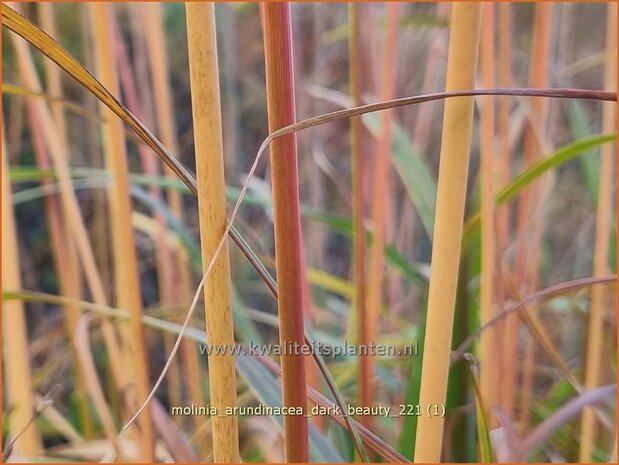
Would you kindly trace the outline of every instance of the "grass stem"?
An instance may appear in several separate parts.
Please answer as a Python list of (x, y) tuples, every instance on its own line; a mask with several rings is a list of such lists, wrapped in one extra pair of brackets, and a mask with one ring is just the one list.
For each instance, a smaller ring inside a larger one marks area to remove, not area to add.
[[(601, 150), (600, 176), (595, 235), (593, 271), (593, 276), (600, 276), (608, 271), (608, 262), (611, 228), (612, 198), (612, 185), (615, 172), (613, 168), (616, 149), (614, 144), (605, 144)], [(601, 379), (603, 340), (604, 341), (603, 329), (608, 291), (604, 289), (594, 288), (591, 291), (591, 300), (586, 345), (584, 383), (585, 389), (592, 389), (599, 386)], [(616, 89), (617, 81), (617, 21), (617, 5), (609, 2), (607, 6), (605, 79), (605, 89)], [(581, 426), (581, 442), (579, 454), (579, 462), (590, 462), (596, 437), (596, 425), (595, 414), (591, 408), (584, 408)], [(604, 104), (602, 111), (602, 131), (612, 132), (616, 127), (616, 103)]]
[[(4, 352), (4, 374), (6, 385), (8, 406), (12, 411), (8, 422), (11, 435), (21, 434), (14, 445), (13, 453), (21, 457), (34, 456), (42, 452), (42, 444), (40, 435), (35, 424), (30, 424), (35, 408), (28, 344), (24, 304), (20, 301), (9, 301), (2, 304), (2, 329)], [(5, 140), (3, 136), (2, 145), (2, 286), (3, 291), (17, 291), (21, 289), (19, 250), (12, 199)], [(1, 133), (5, 134), (3, 126)]]
[[(213, 3), (188, 3), (186, 7), (189, 62), (196, 161), (202, 259), (205, 270), (219, 246), (220, 240), (226, 229), (226, 207), (221, 110), (214, 7)], [(236, 406), (236, 375), (234, 354), (209, 354), (209, 375), (210, 401), (219, 414), (213, 418), (213, 458), (215, 462), (232, 463), (240, 462), (237, 415), (225, 414), (226, 410)], [(231, 298), (230, 268), (228, 247), (226, 241), (204, 286), (206, 326), (210, 346), (231, 347), (234, 343)]]
[[(280, 345), (284, 348), (296, 343), (300, 347), (304, 345), (303, 279), (299, 195), (296, 136), (291, 134), (271, 142), (271, 170), (274, 216), (276, 266), (279, 293), (278, 304), (280, 328)], [(261, 8), (263, 26), (269, 133), (295, 122), (295, 106), (290, 7), (289, 3), (262, 3)], [(306, 409), (306, 378), (304, 357), (299, 354), (286, 354), (281, 357), (283, 398), (283, 406)], [(308, 462), (308, 426), (306, 416), (288, 415), (284, 417), (284, 440), (285, 458), (287, 462)]]
[[(106, 165), (115, 181), (108, 188), (116, 296), (118, 307), (131, 311), (130, 332), (122, 332), (125, 355), (125, 363), (129, 363), (130, 371), (134, 376), (136, 384), (135, 401), (138, 405), (145, 400), (150, 391), (149, 372), (145, 333), (142, 321), (142, 301), (136, 250), (131, 219), (132, 206), (129, 192), (128, 167), (125, 138), (122, 123), (104, 104), (100, 102), (100, 112), (108, 118), (102, 129), (102, 138)], [(115, 55), (113, 49), (112, 21), (113, 5), (100, 3), (91, 4), (90, 15), (93, 31), (96, 67), (101, 82), (115, 95), (119, 95), (119, 86)], [(140, 456), (143, 461), (154, 461), (155, 437), (150, 410), (145, 410), (139, 424)]]
[[(518, 215), (518, 241), (515, 274), (521, 288), (519, 292), (523, 294), (533, 292), (539, 285), (540, 264), (542, 252), (544, 222), (543, 197), (547, 190), (547, 176), (530, 186), (521, 194)], [(549, 73), (550, 43), (553, 5), (549, 3), (538, 3), (535, 7), (529, 74), (529, 83), (531, 87), (545, 88), (549, 84)], [(539, 161), (546, 151), (548, 104), (547, 100), (531, 99), (530, 104), (531, 114), (525, 130), (523, 163), (528, 167)], [(527, 429), (530, 420), (533, 384), (533, 375), (535, 352), (535, 342), (529, 337), (524, 348), (519, 413), (522, 428)], [(510, 350), (516, 355), (519, 348), (515, 345)]]
[[(441, 406), (445, 404), (451, 350), (451, 342), (461, 245), (473, 117), (473, 99), (459, 98), (446, 101), (444, 111), (432, 256), (432, 274), (430, 282), (425, 340), (420, 392), (420, 406)], [(446, 91), (471, 88), (475, 86), (480, 27), (481, 5), (477, 3), (455, 3), (452, 7), (447, 72)], [(444, 422), (442, 417), (422, 415), (418, 419), (415, 452), (415, 462), (440, 462)]]
[[(162, 5), (158, 3), (146, 3), (143, 7), (143, 16), (148, 38), (146, 42), (153, 85), (154, 101), (158, 131), (163, 144), (174, 154), (180, 153), (175, 123), (169, 72), (168, 71), (168, 58), (163, 27)], [(181, 346), (181, 356), (184, 364), (186, 380), (191, 401), (198, 404), (204, 400), (200, 378), (200, 366), (197, 349), (194, 345), (185, 340)], [(187, 305), (191, 302), (193, 294), (191, 273), (183, 250), (177, 249), (174, 255), (174, 262), (176, 291), (172, 297), (177, 305)], [(182, 194), (176, 189), (171, 188), (166, 192), (171, 211), (179, 221), (183, 221), (184, 215)], [(172, 171), (166, 166), (165, 173), (169, 179), (177, 179)], [(202, 425), (202, 421), (197, 415), (194, 419), (196, 430)]]
[[(495, 310), (494, 303), (495, 277), (495, 194), (494, 179), (495, 173), (494, 162), (495, 152), (494, 147), (495, 125), (495, 98), (489, 97), (481, 100), (480, 125), (480, 152), (481, 164), (480, 168), (481, 186), (481, 245), (480, 310), (480, 325), (484, 325), (494, 316)], [(497, 405), (496, 386), (500, 385), (497, 370), (499, 366), (495, 359), (495, 347), (499, 341), (494, 330), (485, 332), (480, 339), (480, 372), (479, 389), (486, 409)], [(494, 88), (495, 72), (495, 48), (494, 44), (495, 24), (495, 5), (491, 3), (485, 3), (482, 8), (481, 50), (480, 63), (482, 84), (484, 88)]]
[[(382, 112), (381, 117), (381, 133), (379, 141), (377, 157), (374, 164), (372, 207), (372, 221), (374, 229), (374, 239), (370, 253), (370, 260), (368, 269), (367, 316), (362, 323), (364, 328), (362, 332), (364, 338), (360, 343), (366, 346), (376, 341), (380, 320), (380, 315), (383, 303), (384, 269), (384, 249), (387, 238), (387, 216), (391, 208), (392, 198), (390, 177), (391, 171), (391, 148), (393, 128), (393, 110), (389, 109)], [(397, 36), (399, 17), (399, 3), (390, 3), (386, 5), (387, 15), (386, 38), (384, 44), (384, 54), (382, 85), (380, 90), (381, 100), (388, 100), (394, 98), (396, 81), (397, 45)], [(361, 363), (363, 376), (361, 383), (361, 406), (371, 406), (376, 399), (376, 391), (374, 387), (374, 358), (369, 354), (361, 357)], [(363, 417), (364, 426), (369, 426), (371, 422), (371, 416)]]

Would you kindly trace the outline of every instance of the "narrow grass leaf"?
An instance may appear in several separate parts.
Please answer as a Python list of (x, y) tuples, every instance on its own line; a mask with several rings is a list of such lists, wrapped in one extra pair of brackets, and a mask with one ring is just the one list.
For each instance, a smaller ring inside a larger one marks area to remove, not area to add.
[[(496, 205), (501, 205), (514, 198), (528, 185), (547, 171), (560, 166), (578, 156), (586, 154), (590, 154), (592, 149), (602, 145), (617, 140), (617, 133), (613, 134), (602, 134), (586, 137), (564, 146), (555, 151), (526, 170), (506, 186), (501, 189), (497, 195), (496, 200)], [(472, 234), (479, 228), (480, 216), (478, 211), (467, 220), (463, 242), (468, 245), (470, 242)]]

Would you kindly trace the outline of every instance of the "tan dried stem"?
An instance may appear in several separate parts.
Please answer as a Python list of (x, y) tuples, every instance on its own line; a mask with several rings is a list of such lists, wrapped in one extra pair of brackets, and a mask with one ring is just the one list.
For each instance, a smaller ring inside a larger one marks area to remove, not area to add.
[[(422, 368), (419, 404), (424, 408), (436, 405), (439, 409), (445, 404), (451, 347), (451, 343), (463, 226), (464, 210), (473, 119), (473, 99), (459, 98), (446, 101), (444, 112), (432, 257), (432, 273), (429, 290), (424, 356)], [(455, 3), (452, 7), (446, 90), (471, 89), (475, 84), (480, 27), (481, 7), (480, 3)], [(444, 419), (440, 416), (423, 415), (418, 418), (415, 451), (415, 462), (440, 462)]]
[[(608, 272), (609, 247), (610, 243), (612, 208), (612, 184), (615, 177), (614, 162), (616, 155), (616, 144), (605, 144), (601, 150), (600, 177), (598, 189), (598, 202), (597, 206), (593, 269), (593, 276), (602, 276)], [(602, 350), (605, 337), (603, 327), (609, 294), (605, 288), (596, 287), (591, 290), (591, 298), (586, 347), (584, 385), (587, 390), (597, 387), (601, 383), (602, 361)], [(615, 90), (617, 82), (617, 4), (608, 2), (607, 7), (605, 70), (604, 85), (606, 89)], [(596, 435), (597, 426), (593, 410), (589, 407), (584, 409), (581, 425), (581, 440), (579, 458), (580, 462), (590, 462)], [(613, 132), (616, 128), (616, 103), (607, 103), (602, 106), (602, 132)]]
[[(131, 311), (130, 327), (122, 331), (123, 339), (123, 348), (127, 373), (135, 379), (135, 392), (130, 392), (136, 403), (141, 403), (146, 399), (150, 391), (149, 382), (149, 372), (145, 333), (142, 321), (142, 301), (136, 250), (131, 219), (132, 205), (129, 191), (128, 168), (125, 137), (121, 120), (115, 117), (106, 105), (100, 102), (100, 111), (108, 121), (102, 126), (102, 139), (106, 166), (114, 180), (108, 188), (114, 266), (114, 272), (117, 307)], [(116, 59), (113, 49), (112, 23), (113, 5), (100, 3), (90, 5), (90, 19), (93, 31), (96, 68), (101, 83), (115, 95), (119, 94), (118, 76), (116, 66)], [(145, 462), (154, 460), (155, 436), (150, 411), (146, 410), (139, 423), (140, 456)]]
[[(227, 240), (220, 249), (219, 243), (226, 229), (226, 205), (220, 96), (214, 9), (213, 3), (188, 3), (186, 7), (190, 75), (196, 161), (202, 259), (205, 273), (216, 252), (220, 254), (215, 259), (212, 271), (204, 284), (205, 311), (208, 340), (210, 347), (231, 348), (234, 344), (233, 320), (231, 302), (231, 285), (229, 255)], [(210, 403), (217, 411), (217, 416), (213, 418), (213, 458), (215, 462), (234, 463), (240, 461), (237, 416), (227, 411), (236, 407), (236, 375), (234, 354), (228, 353), (212, 353), (208, 356), (209, 370)]]
[[(2, 304), (2, 322), (4, 374), (7, 392), (6, 397), (11, 412), (8, 417), (9, 433), (13, 437), (20, 434), (13, 446), (13, 454), (22, 457), (41, 455), (42, 449), (41, 437), (35, 424), (31, 423), (35, 408), (29, 353), (25, 311), (22, 301), (9, 301)], [(17, 291), (21, 289), (19, 251), (9, 175), (4, 126), (2, 126), (2, 153), (2, 291)]]

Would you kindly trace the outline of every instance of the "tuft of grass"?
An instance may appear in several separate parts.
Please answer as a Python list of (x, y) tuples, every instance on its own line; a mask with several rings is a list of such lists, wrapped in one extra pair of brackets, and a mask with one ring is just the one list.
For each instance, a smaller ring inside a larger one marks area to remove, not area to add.
[[(498, 52), (497, 81), (499, 86), (508, 87), (512, 85), (512, 7), (510, 3), (502, 3), (497, 5)], [(511, 176), (511, 170), (512, 158), (510, 148), (510, 131), (511, 123), (510, 116), (512, 104), (511, 99), (499, 99), (497, 115), (498, 149), (497, 177), (496, 181), (498, 185), (507, 185)], [(502, 380), (508, 379), (511, 375), (509, 362), (513, 354), (511, 348), (515, 343), (515, 329), (518, 323), (518, 315), (513, 314), (506, 317), (504, 321), (497, 329), (497, 336), (501, 339), (499, 352), (500, 360), (499, 372)], [(510, 239), (510, 226), (512, 213), (510, 207), (504, 206), (496, 209), (496, 240), (497, 256), (503, 257), (509, 245)], [(511, 388), (508, 382), (502, 381), (498, 390), (499, 403), (502, 408), (509, 409), (512, 402)], [(506, 299), (507, 293), (504, 282), (499, 279), (496, 283), (496, 301), (501, 306)]]
[[(141, 120), (145, 116), (144, 122), (133, 119), (124, 107), (118, 105), (118, 101), (107, 90), (84, 78), (84, 73), (77, 79), (83, 84), (89, 82), (94, 85), (99, 97), (114, 109), (115, 113), (125, 119), (134, 131), (137, 131), (145, 142), (157, 151), (158, 155), (172, 166), (179, 168), (179, 173), (184, 176), (183, 181), (187, 183), (188, 189), (179, 189), (181, 182), (172, 183), (170, 180), (160, 176), (131, 175), (131, 181), (137, 185), (131, 186), (131, 193), (140, 205), (136, 205), (136, 211), (132, 212), (131, 218), (133, 224), (141, 233), (145, 233), (152, 239), (158, 238), (157, 215), (164, 216), (167, 226), (165, 242), (173, 249), (181, 249), (190, 259), (196, 273), (201, 273), (201, 255), (196, 241), (192, 238), (189, 223), (190, 217), (184, 220), (185, 223), (179, 222), (162, 199), (157, 200), (154, 187), (163, 188), (173, 188), (173, 192), (198, 194), (198, 183), (170, 155), (164, 147), (143, 127), (145, 121), (149, 127), (154, 122), (149, 118), (155, 112), (139, 116)], [(414, 180), (425, 177), (420, 175), (415, 169), (411, 171), (411, 164), (407, 165), (407, 160), (418, 160), (419, 156), (412, 151), (412, 141), (416, 139), (409, 140), (404, 126), (393, 125), (393, 157), (397, 169), (405, 182), (407, 190), (413, 201), (408, 205), (410, 208), (416, 208), (422, 227), (427, 231), (432, 231), (434, 222), (433, 205), (434, 206), (435, 187), (433, 180), (431, 184), (432, 188), (430, 190), (426, 184), (418, 183)], [(497, 210), (501, 203), (517, 198), (524, 187), (539, 179), (544, 172), (555, 169), (579, 154), (579, 150), (586, 149), (589, 150), (593, 147), (612, 139), (614, 135), (595, 136), (587, 139), (581, 139), (573, 144), (550, 154), (547, 159), (537, 163), (525, 171), (513, 181), (510, 184), (507, 178), (500, 186), (507, 185), (494, 197)], [(396, 246), (384, 247), (385, 260), (389, 260), (392, 265), (397, 265), (391, 271), (396, 270), (399, 275), (396, 278), (399, 286), (399, 278), (404, 278), (403, 288), (393, 289), (389, 299), (384, 299), (397, 306), (398, 309), (403, 307), (402, 302), (393, 302), (404, 296), (403, 292), (412, 291), (421, 295), (414, 300), (424, 300), (428, 273), (426, 263), (410, 263), (409, 261), (422, 245), (421, 241), (415, 245), (415, 250), (408, 250), (406, 245), (398, 241)], [(319, 308), (325, 302), (323, 299), (323, 290), (329, 289), (327, 292), (334, 292), (341, 295), (336, 300), (351, 299), (353, 286), (348, 282), (337, 282), (337, 277), (321, 270), (310, 270), (308, 277), (312, 284), (320, 288), (320, 292), (316, 294), (318, 298), (315, 309), (318, 310), (315, 315), (318, 316), (316, 323), (320, 326), (317, 328), (315, 336), (322, 341), (325, 338), (335, 344), (343, 343), (341, 337), (324, 332), (324, 325), (334, 321), (344, 322), (346, 318), (345, 309), (338, 304), (337, 309), (331, 308), (331, 301), (326, 301), (328, 308)], [(116, 373), (109, 377), (110, 380), (102, 386), (95, 376), (89, 376), (88, 389), (98, 405), (93, 413), (99, 415), (103, 421), (106, 435), (113, 445), (123, 445), (119, 437), (116, 437), (115, 426), (110, 419), (112, 416), (121, 416), (127, 413), (121, 409), (118, 401), (119, 393), (126, 389), (127, 381), (125, 380), (114, 385), (113, 381), (120, 379), (123, 371), (121, 363), (112, 363), (112, 370), (121, 368), (121, 376)], [(455, 96), (441, 93), (432, 96), (402, 99), (330, 114), (321, 115), (298, 126), (289, 126), (270, 135), (265, 141), (256, 158), (256, 164), (259, 158), (272, 141), (303, 129), (353, 117), (375, 110), (391, 108)], [(254, 357), (236, 357), (236, 366), (241, 376), (260, 402), (268, 402), (270, 405), (282, 405), (282, 399), (278, 380), (264, 371), (264, 369)], [(214, 256), (206, 269), (209, 271), (204, 274), (210, 275), (211, 264), (215, 262), (219, 252), (227, 242), (225, 235), (230, 232), (233, 238), (243, 247), (252, 263), (258, 270), (262, 270), (261, 276), (273, 294), (277, 295), (277, 286), (262, 263), (262, 255), (269, 255), (263, 248), (257, 246), (254, 253), (244, 241), (237, 230), (232, 225), (247, 188), (247, 184), (244, 184), (243, 190), (231, 189), (228, 193), (230, 200), (238, 199), (229, 221), (222, 232), (222, 237), (217, 246)], [(570, 384), (579, 391), (575, 376), (562, 360), (562, 354), (556, 350), (552, 341), (552, 334), (542, 326), (542, 321), (531, 316), (528, 311), (523, 311), (524, 321), (553, 364), (560, 370), (551, 372), (569, 382), (565, 383), (561, 380), (558, 382), (568, 387)], [(341, 461), (340, 453), (348, 452), (346, 455), (350, 454), (353, 445), (348, 434), (341, 430), (341, 434), (333, 440), (329, 440), (311, 424), (309, 426), (308, 442), (309, 442), (310, 456), (315, 461)], [(140, 30), (141, 19), (136, 8), (131, 8), (131, 28), (129, 32), (134, 39), (134, 47), (132, 49), (136, 61), (135, 66), (128, 67), (134, 71), (138, 82), (144, 82), (144, 86), (139, 87), (141, 104), (150, 102), (150, 76), (146, 66), (146, 43), (143, 39), (145, 37)], [(162, 320), (157, 320), (143, 315), (142, 320), (146, 326), (154, 323), (158, 331), (168, 332), (172, 329), (179, 336), (158, 382), (151, 393), (155, 395), (161, 380), (172, 362), (184, 336), (192, 336), (203, 343), (207, 331), (199, 331), (197, 335), (195, 328), (186, 327), (201, 294), (201, 287), (206, 279), (206, 275), (200, 285), (194, 300), (183, 324), (183, 326)], [(480, 215), (475, 213), (469, 222), (470, 227), (467, 229), (467, 237), (460, 242), (464, 245), (472, 238), (475, 243), (472, 248), (464, 250), (463, 263), (468, 262), (471, 266), (462, 266), (462, 272), (458, 281), (459, 290), (476, 289), (479, 275), (477, 258), (480, 250), (477, 243), (479, 236), (473, 227), (479, 221)], [(237, 322), (238, 336), (245, 341), (254, 340), (257, 335), (253, 326), (254, 322), (266, 323), (275, 329), (278, 327), (276, 316), (261, 314), (259, 311), (243, 308), (240, 299), (234, 299), (235, 302), (234, 316)], [(535, 91), (530, 89), (507, 89), (485, 93), (488, 95), (520, 95), (520, 96), (535, 95), (548, 97), (576, 97), (577, 98), (593, 97), (598, 99), (616, 100), (616, 95), (611, 92), (578, 92), (573, 90), (554, 89), (540, 89)], [(385, 398), (397, 402), (402, 397), (397, 390), (403, 371), (409, 369), (409, 363), (403, 360), (390, 359), (375, 359), (385, 374)], [(464, 337), (470, 322), (467, 320), (469, 314), (476, 315), (471, 310), (476, 306), (477, 292), (463, 292), (457, 296), (454, 338), (459, 340)], [(388, 320), (389, 333), (378, 339), (382, 342), (397, 342), (397, 345), (410, 340), (415, 330), (419, 330), (405, 317), (412, 316), (413, 318), (418, 314), (415, 306), (413, 313), (405, 316), (393, 315), (395, 318)], [(77, 189), (103, 188), (100, 192), (105, 193), (111, 177), (100, 171), (87, 169), (70, 170), (69, 175), (78, 178), (71, 187)], [(315, 209), (306, 209), (307, 218), (313, 221), (321, 221), (320, 227), (325, 227), (335, 233), (342, 232), (350, 236), (352, 230), (352, 222), (337, 214), (329, 214)], [(473, 428), (467, 428), (466, 435), (460, 433), (463, 429), (448, 428), (450, 439), (449, 446), (453, 448), (448, 457), (463, 457), (462, 452), (466, 450), (466, 457), (473, 457), (473, 449), (476, 445)], [(180, 456), (173, 451), (176, 448), (173, 443), (176, 440), (177, 445), (183, 446), (182, 438), (174, 434), (175, 428), (173, 423), (162, 423), (162, 417), (154, 413), (154, 421), (163, 442), (175, 460), (190, 462), (195, 460), (180, 459)], [(66, 55), (62, 55), (62, 47), (60, 49), (54, 45), (53, 41), (45, 41), (41, 35), (31, 35), (29, 39), (37, 46), (45, 45), (46, 47), (43, 52), (57, 61), (64, 59), (64, 64), (60, 64), (73, 75), (80, 74), (79, 62), (70, 62)], [(403, 461), (385, 441), (373, 435), (368, 429), (358, 428), (358, 436), (363, 437), (363, 442), (390, 461)], [(353, 388), (356, 373), (355, 363), (352, 358), (342, 359), (331, 365), (333, 368), (339, 384), (347, 389)], [(38, 198), (44, 199), (59, 190), (59, 184), (37, 185), (35, 188), (27, 188), (14, 198), (18, 203)], [(512, 120), (509, 124), (511, 126), (511, 140), (509, 142), (512, 149), (517, 146), (520, 140), (520, 131), (528, 122), (525, 116), (524, 106), (519, 106), (511, 117)], [(489, 428), (483, 420), (483, 413), (478, 417), (477, 431), (480, 439), (479, 445), (483, 447), (481, 457), (487, 460), (490, 457), (487, 433)], [(42, 145), (41, 140), (50, 141), (49, 128), (54, 126), (42, 116), (43, 124), (32, 123), (32, 131), (36, 133), (46, 133), (45, 126), (48, 134), (33, 135), (32, 143)], [(567, 450), (568, 455), (575, 446), (565, 448), (563, 445), (569, 428), (569, 434), (573, 436), (575, 428), (562, 427), (559, 435), (553, 437), (548, 447), (555, 447), (561, 450), (562, 453)], [(320, 366), (329, 387), (339, 403), (343, 404), (340, 392), (319, 356), (314, 359), (322, 364)], [(25, 178), (53, 180), (56, 173), (52, 170), (26, 169)], [(33, 32), (22, 24), (18, 27), (19, 21), (4, 11), (10, 11), (10, 9), (3, 9), (3, 21), (10, 28), (21, 30), (22, 35), (26, 31)], [(561, 303), (558, 300), (549, 304), (555, 310), (561, 305), (565, 306), (566, 300), (570, 308), (577, 308), (582, 300), (582, 296), (566, 296)], [(510, 285), (510, 298), (520, 301), (519, 290), (512, 284), (513, 279), (509, 271), (501, 271), (501, 279)], [(309, 296), (307, 292), (308, 287), (302, 274), (305, 265), (300, 261), (299, 267), (301, 270), (301, 305), (306, 308), (312, 302), (307, 299)], [(453, 387), (461, 386), (465, 388), (459, 391), (465, 396), (471, 392), (468, 381), (459, 376), (451, 376), (450, 381)], [(408, 212), (402, 211), (399, 231), (412, 244), (408, 233), (410, 227)], [(272, 203), (265, 196), (251, 194), (253, 204), (270, 210)], [(243, 234), (253, 243), (259, 244), (260, 240), (256, 240), (252, 226), (247, 226), (241, 218), (239, 222), (243, 228)], [(385, 437), (393, 438), (392, 426), (397, 426), (397, 420), (386, 420), (381, 424)], [(348, 417), (344, 418), (336, 417), (336, 421), (343, 425), (355, 436), (354, 423)], [(309, 388), (306, 389), (309, 399), (320, 404), (331, 404), (330, 401), (316, 396), (317, 393)], [(409, 383), (409, 392), (407, 392), (407, 399), (412, 399), (413, 404), (418, 403), (416, 383)], [(561, 398), (548, 404), (541, 402), (536, 406), (536, 411), (549, 405), (556, 407), (569, 399), (564, 394)], [(609, 429), (610, 422), (601, 408), (595, 408), (595, 413), (600, 417), (600, 424)], [(82, 331), (82, 340), (79, 353), (89, 353), (87, 333)], [(108, 349), (113, 348), (113, 344), (108, 342), (108, 331), (112, 324), (102, 320), (103, 335), (106, 338)], [(180, 303), (178, 307), (155, 309), (163, 314), (172, 315), (170, 318), (176, 318), (172, 313), (183, 307)], [(253, 457), (270, 457), (264, 446), (256, 446), (266, 454), (257, 456), (253, 453), (243, 454), (245, 460)], [(348, 194), (338, 176), (333, 176), (339, 192), (343, 192), (348, 201)], [(49, 370), (49, 365), (42, 365), (42, 370), (37, 370), (36, 375), (41, 380)], [(410, 379), (418, 380), (417, 364), (413, 362)], [(44, 105), (47, 108), (47, 102), (56, 103), (50, 95), (33, 93), (47, 101)], [(339, 209), (343, 205), (343, 208), (347, 208), (346, 201), (340, 202), (340, 199), (335, 199), (332, 206)], [(56, 300), (56, 306), (76, 305), (74, 301)], [(96, 146), (98, 138), (82, 135), (79, 140), (90, 139), (88, 142)], [(362, 118), (366, 121), (380, 122), (380, 114)], [(82, 220), (78, 216), (77, 219), (70, 219), (66, 216), (68, 228), (73, 228), (73, 224)], [(116, 362), (122, 357), (110, 351), (107, 359)], [(484, 95), (479, 92), (460, 94), (456, 101), (461, 101), (463, 96)], [(361, 237), (367, 236), (368, 245), (371, 245), (374, 235), (362, 232)], [(112, 313), (122, 313), (122, 320), (130, 321), (130, 313), (126, 311)], [(472, 409), (458, 418), (472, 420)], [(379, 140), (383, 128), (377, 126), (374, 135)], [(92, 372), (95, 367), (93, 363), (86, 360), (80, 364), (89, 366)], [(488, 226), (485, 222), (487, 208), (483, 208), (482, 227)], [(603, 452), (601, 448), (593, 449), (596, 460)], [(132, 454), (125, 454), (118, 446), (117, 455), (123, 453), (124, 458), (133, 458)], [(88, 327), (88, 319), (80, 319), (80, 327)], [(49, 150), (54, 152), (52, 159), (57, 156), (59, 144), (56, 144), (56, 149), (50, 148)], [(248, 401), (248, 391), (243, 394), (240, 403)], [(402, 430), (409, 442), (412, 434), (405, 429)], [(355, 328), (356, 321), (348, 321), (348, 328)], [(240, 267), (241, 274), (244, 283), (246, 268)], [(247, 178), (251, 178), (256, 169), (254, 164)], [(461, 394), (457, 405), (461, 405), (466, 401)], [(174, 16), (182, 10), (182, 7), (174, 7)], [(481, 411), (483, 411), (483, 399), (477, 399)], [(278, 417), (273, 420), (283, 425), (283, 417)], [(323, 131), (313, 133), (322, 139), (324, 137)], [(428, 347), (432, 349), (435, 342), (428, 339)], [(106, 286), (104, 288), (107, 291), (108, 273), (104, 272)], [(153, 398), (150, 407), (158, 406), (156, 399)], [(210, 431), (210, 420), (207, 427), (203, 428), (204, 433)], [(421, 195), (423, 202), (415, 201), (416, 196)], [(303, 250), (302, 239), (299, 239), (299, 250)], [(425, 308), (418, 309), (421, 315), (425, 314)], [(108, 214), (102, 224), (107, 227)], [(540, 440), (551, 436), (537, 435)], [(355, 445), (363, 458), (362, 448)], [(610, 246), (610, 255), (614, 254), (613, 245)], [(131, 410), (131, 405), (123, 405), (123, 408)], [(406, 31), (406, 34), (417, 34), (416, 31)], [(435, 80), (435, 85), (440, 86), (440, 79)], [(260, 59), (260, 51), (253, 52)], [(199, 371), (195, 370), (194, 376), (199, 377)], [(414, 88), (415, 82), (406, 83)], [(148, 214), (143, 212), (143, 207), (149, 210)], [(387, 228), (390, 226), (391, 218), (386, 223)], [(401, 335), (395, 335), (395, 331), (402, 331)], [(113, 328), (111, 329), (112, 339), (115, 336)], [(129, 92), (124, 94), (129, 102)], [(104, 269), (99, 262), (99, 272)], [(528, 304), (525, 302), (521, 308), (525, 309)], [(91, 150), (99, 156), (99, 150)], [(265, 262), (270, 261), (270, 257), (264, 258)], [(301, 51), (304, 52), (304, 47), (299, 44)], [(378, 60), (370, 60), (374, 64), (378, 63)], [(440, 77), (442, 73), (431, 73)], [(414, 189), (410, 189), (410, 183), (414, 185)], [(531, 295), (524, 297), (524, 301), (526, 301)], [(323, 316), (328, 316), (328, 320), (323, 320)], [(471, 427), (474, 426), (472, 421), (468, 422)], [(409, 174), (405, 176), (402, 173), (408, 171)], [(94, 176), (88, 180), (83, 177)], [(180, 15), (173, 19), (177, 22)], [(138, 187), (137, 183), (147, 187)], [(165, 196), (165, 200), (169, 200), (170, 196)], [(15, 124), (18, 129), (22, 124)], [(231, 146), (227, 146), (228, 154)], [(604, 283), (611, 278), (606, 277)], [(111, 314), (102, 312), (109, 317)], [(508, 419), (507, 424), (514, 420)], [(516, 18), (520, 24), (521, 18)], [(489, 99), (484, 98), (479, 103)], [(203, 446), (207, 441), (201, 441)], [(261, 256), (258, 260), (256, 253)], [(424, 209), (418, 207), (423, 204)], [(500, 315), (501, 322), (504, 315)], [(554, 426), (560, 424), (555, 421)], [(314, 188), (317, 184), (311, 183)], [(193, 199), (187, 199), (190, 203)], [(394, 224), (399, 222), (395, 219)], [(33, 366), (39, 368), (38, 364)], [(597, 184), (594, 189), (597, 191)], [(123, 21), (127, 18), (123, 16)], [(230, 28), (227, 32), (235, 28)], [(366, 57), (362, 54), (362, 59)], [(106, 234), (101, 235), (106, 238)], [(423, 323), (418, 324), (423, 327)], [(453, 422), (449, 426), (454, 426)], [(274, 363), (271, 359), (267, 360)], [(107, 392), (103, 393), (104, 388)]]

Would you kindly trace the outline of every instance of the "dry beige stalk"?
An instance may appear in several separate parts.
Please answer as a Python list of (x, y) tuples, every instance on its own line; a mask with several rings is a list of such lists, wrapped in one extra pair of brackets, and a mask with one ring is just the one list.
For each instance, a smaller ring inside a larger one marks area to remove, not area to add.
[[(224, 237), (227, 224), (219, 79), (215, 26), (214, 7), (212, 3), (188, 3), (186, 7), (189, 61), (197, 177), (201, 246), (205, 275), (215, 253), (219, 253), (204, 286), (206, 326), (210, 347), (231, 347), (234, 343), (229, 254), (227, 240), (220, 248), (220, 240)], [(230, 353), (209, 355), (209, 374), (210, 402), (219, 414), (213, 418), (213, 458), (215, 462), (233, 463), (240, 462), (237, 415), (226, 414), (226, 410), (236, 406), (236, 376), (234, 355)]]
[[(136, 250), (131, 219), (132, 206), (129, 190), (129, 174), (126, 150), (126, 143), (122, 123), (105, 104), (100, 102), (100, 111), (108, 121), (102, 125), (102, 139), (106, 166), (113, 178), (108, 190), (114, 266), (115, 287), (118, 307), (131, 312), (130, 328), (122, 328), (124, 359), (128, 375), (135, 378), (136, 387), (135, 392), (131, 392), (137, 404), (146, 399), (150, 391), (148, 360), (144, 327), (142, 321), (142, 301)], [(93, 31), (96, 67), (101, 83), (115, 95), (119, 94), (116, 60), (112, 47), (113, 41), (111, 16), (113, 12), (113, 4), (93, 3), (90, 7), (90, 18)], [(143, 461), (154, 461), (155, 436), (150, 411), (146, 409), (139, 424), (140, 454)]]
[[(25, 311), (22, 301), (12, 300), (2, 303), (2, 322), (4, 373), (8, 405), (11, 413), (8, 417), (10, 436), (21, 434), (13, 446), (13, 454), (21, 457), (36, 456), (42, 452), (41, 438), (35, 425), (31, 423), (35, 405), (32, 389), (32, 380), (29, 355)], [(2, 291), (20, 291), (21, 285), (17, 235), (14, 215), (6, 149), (7, 146), (3, 135), (2, 146)], [(1, 134), (5, 134), (3, 126)]]
[[(601, 150), (600, 175), (594, 253), (593, 276), (601, 276), (607, 273), (609, 268), (608, 261), (611, 228), (612, 196), (612, 186), (615, 173), (613, 167), (616, 154), (616, 144), (605, 144)], [(609, 291), (601, 287), (594, 287), (591, 292), (591, 299), (585, 365), (584, 388), (589, 389), (597, 387), (600, 382), (603, 343), (604, 339), (603, 326), (604, 314), (607, 308), (605, 303), (609, 297)], [(605, 89), (616, 90), (617, 80), (617, 3), (608, 3), (606, 41)], [(590, 462), (596, 435), (596, 423), (593, 409), (589, 407), (583, 411), (581, 427), (581, 433), (580, 462)], [(612, 133), (616, 127), (616, 103), (605, 103), (603, 107), (602, 122), (602, 133)]]
[[(446, 402), (447, 384), (451, 351), (451, 341), (460, 257), (473, 116), (473, 98), (458, 98), (446, 101), (444, 112), (432, 257), (432, 272), (429, 290), (424, 354), (419, 401), (423, 411), (437, 407), (439, 413)], [(481, 5), (477, 3), (453, 3), (448, 58), (446, 90), (471, 89), (475, 84), (480, 27)], [(415, 462), (440, 462), (444, 419), (440, 416), (423, 415), (418, 418), (415, 453)]]

